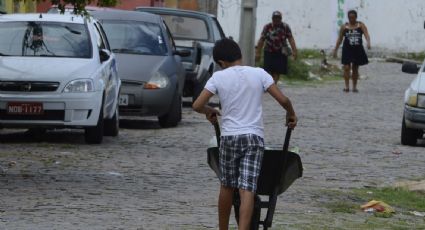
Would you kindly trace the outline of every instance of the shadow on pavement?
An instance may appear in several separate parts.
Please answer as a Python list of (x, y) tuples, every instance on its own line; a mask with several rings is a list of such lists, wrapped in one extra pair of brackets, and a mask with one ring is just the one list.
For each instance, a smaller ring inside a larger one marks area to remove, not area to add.
[(161, 126), (160, 126), (158, 121), (156, 120), (149, 120), (131, 119), (120, 119), (120, 128), (127, 129), (161, 129)]
[(32, 132), (28, 130), (23, 129), (21, 130), (5, 130), (0, 133), (0, 143), (35, 143), (44, 142), (64, 144), (84, 144), (84, 132), (77, 130), (68, 130), (70, 129), (48, 131), (43, 133)]

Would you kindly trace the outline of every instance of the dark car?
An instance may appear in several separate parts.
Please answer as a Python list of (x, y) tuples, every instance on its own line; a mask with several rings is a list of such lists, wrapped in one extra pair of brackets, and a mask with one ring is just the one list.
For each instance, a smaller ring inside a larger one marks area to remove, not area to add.
[(214, 71), (219, 68), (214, 62), (212, 56), (212, 49), (216, 41), (226, 37), (216, 17), (213, 15), (201, 12), (183, 10), (166, 8), (148, 7), (138, 7), (134, 10), (145, 12), (154, 13), (162, 16), (171, 32), (175, 40), (178, 51), (182, 49), (191, 51), (190, 56), (182, 59), (186, 72), (186, 78), (185, 83), (184, 96), (191, 96), (195, 99), (204, 87), (206, 82), (211, 76)]
[(184, 56), (184, 51), (177, 51), (171, 35), (168, 31), (166, 25), (160, 16), (148, 13), (119, 10), (110, 10), (106, 11), (94, 11), (89, 14), (98, 19), (102, 24), (111, 46), (112, 50), (116, 55), (118, 66), (118, 74), (122, 81), (122, 86), (120, 96), (120, 114), (130, 116), (158, 116), (159, 122), (162, 127), (169, 127), (176, 126), (182, 117), (182, 96), (185, 74), (180, 55)]

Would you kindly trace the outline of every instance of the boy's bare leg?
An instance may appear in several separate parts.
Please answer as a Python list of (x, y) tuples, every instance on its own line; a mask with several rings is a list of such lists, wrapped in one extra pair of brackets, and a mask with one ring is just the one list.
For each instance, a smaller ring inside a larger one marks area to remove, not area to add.
[(219, 229), (222, 230), (228, 230), (229, 221), (233, 200), (233, 195), (234, 189), (229, 187), (226, 187), (222, 185), (220, 189), (219, 200), (218, 206), (219, 222)]
[(251, 219), (253, 214), (254, 204), (254, 193), (246, 190), (240, 189), (239, 192), (241, 201), (239, 217), (239, 230), (249, 230), (250, 228)]

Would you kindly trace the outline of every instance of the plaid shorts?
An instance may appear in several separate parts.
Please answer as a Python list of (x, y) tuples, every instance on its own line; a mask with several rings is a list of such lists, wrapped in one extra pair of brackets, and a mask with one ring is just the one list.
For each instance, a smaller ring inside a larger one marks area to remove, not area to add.
[(241, 189), (253, 192), (255, 192), (257, 188), (257, 180), (260, 172), (264, 148), (264, 142), (263, 138), (254, 134), (243, 134), (245, 135), (227, 136), (221, 136), (220, 153), (219, 157), (221, 176), (220, 181), (223, 186)]

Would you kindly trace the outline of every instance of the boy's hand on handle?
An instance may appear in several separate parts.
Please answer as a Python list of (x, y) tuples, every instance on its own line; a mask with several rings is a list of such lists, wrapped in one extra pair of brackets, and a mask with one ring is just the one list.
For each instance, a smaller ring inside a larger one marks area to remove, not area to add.
[(218, 109), (211, 108), (209, 107), (206, 112), (206, 117), (212, 124), (216, 124), (218, 120), (217, 121), (217, 116), (221, 116), (220, 111), (216, 110)]
[(298, 120), (298, 119), (295, 114), (293, 115), (291, 115), (287, 114), (286, 119), (286, 124), (289, 128), (294, 129), (296, 127)]

